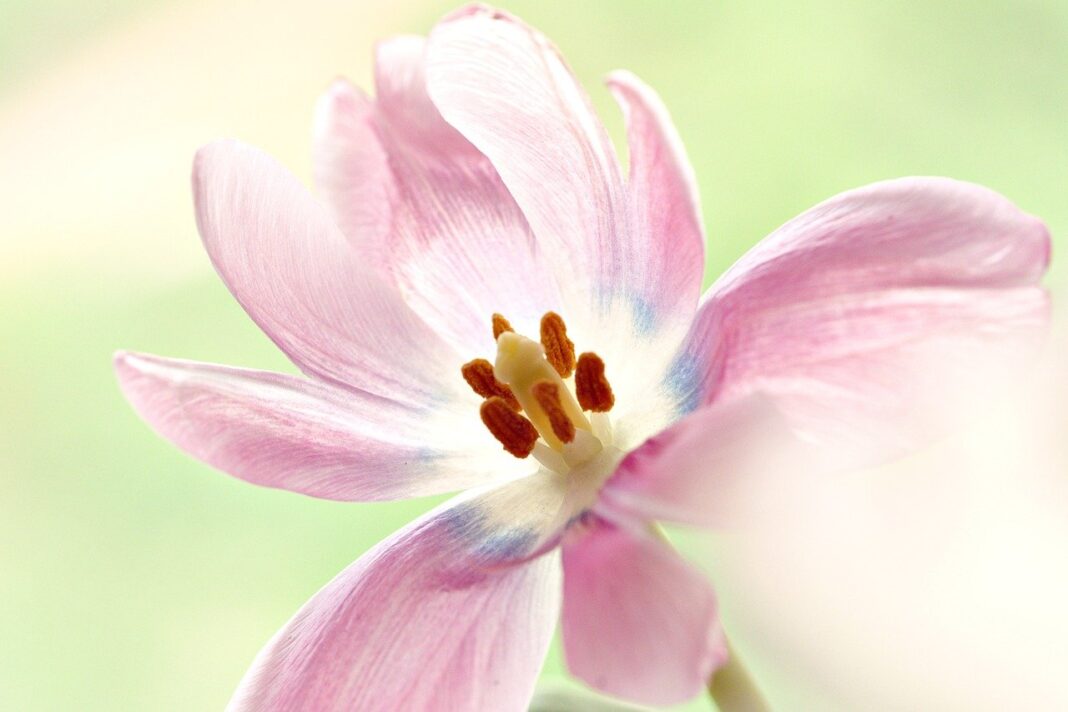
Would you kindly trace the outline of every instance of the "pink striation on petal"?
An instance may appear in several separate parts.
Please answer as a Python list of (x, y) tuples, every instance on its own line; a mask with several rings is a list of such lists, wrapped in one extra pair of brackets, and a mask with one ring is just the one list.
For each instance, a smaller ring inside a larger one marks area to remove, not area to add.
[(139, 414), (158, 432), (189, 454), (238, 478), (260, 485), (334, 500), (382, 500), (430, 495), (484, 484), (508, 475), (502, 468), (512, 464), (489, 449), (489, 443), (475, 443), (457, 428), (445, 427), (438, 412), (361, 392), (278, 374), (128, 353), (116, 354), (115, 366), (122, 390)]
[(322, 589), (269, 642), (243, 680), (228, 709), (255, 712), (308, 710), (318, 712), (357, 710), (368, 712), (526, 710), (557, 620), (560, 597), (560, 556), (554, 552), (528, 560), (542, 542), (559, 530), (562, 500), (560, 490), (536, 476), (479, 494), (461, 496), (409, 525), (371, 550)]
[(317, 202), (286, 169), (260, 151), (233, 141), (219, 141), (199, 150), (195, 163), (193, 181), (199, 231), (214, 265), (238, 301), (276, 344), (305, 372), (348, 386), (415, 402), (449, 399), (456, 390), (455, 364), (463, 362), (404, 302), (398, 292), (375, 275)]
[[(564, 314), (578, 328), (595, 327), (614, 306), (613, 302), (631, 297), (614, 291), (630, 284), (626, 271), (637, 267), (642, 255), (633, 253), (630, 208), (616, 154), (585, 93), (557, 51), (546, 38), (513, 16), (477, 5), (446, 18), (431, 32), (427, 52), (428, 93), (444, 118), (489, 159), (522, 210), (541, 247), (549, 255), (561, 285)], [(591, 325), (578, 323), (593, 318)]]
[(1048, 297), (1038, 283), (1048, 265), (1050, 244), (1047, 228), (997, 193), (975, 185), (939, 178), (907, 178), (879, 183), (834, 197), (786, 224), (744, 256), (707, 292), (684, 348), (676, 359), (666, 384), (684, 413), (712, 402), (759, 391), (769, 397), (805, 439), (867, 454), (874, 460), (903, 451), (929, 438), (939, 428), (938, 403), (985, 367), (1017, 363), (1043, 337), (1048, 319)]
[(665, 107), (654, 91), (629, 72), (617, 71), (609, 76), (607, 83), (623, 110), (627, 121), (627, 133), (630, 159), (629, 194), (636, 220), (636, 233), (646, 244), (631, 289), (652, 311), (656, 319), (673, 319), (688, 324), (697, 305), (704, 271), (705, 240), (695, 176), (677, 132)]
[(373, 103), (347, 82), (338, 81), (320, 102), (316, 147), (317, 175), (328, 201), (352, 241), (403, 294), (413, 309), (466, 355), (481, 354), (494, 348), (488, 319), (493, 312), (504, 312), (519, 329), (533, 326), (545, 311), (559, 308), (556, 284), (541, 247), (535, 242), (525, 218), (488, 160), (442, 118), (426, 94), (423, 38), (402, 35), (379, 44), (376, 60), (377, 98)]
[(337, 79), (317, 104), (315, 122), (314, 167), (316, 184), (339, 226), (356, 249), (365, 264), (380, 269), (387, 262), (394, 205), (399, 199), (388, 156), (375, 131), (375, 103), (359, 89), (344, 79)]
[(427, 44), (426, 67), (428, 94), (444, 118), (490, 160), (519, 206), (558, 280), (562, 314), (576, 343), (595, 350), (605, 359), (630, 439), (641, 441), (673, 414), (669, 397), (654, 405), (655, 416), (645, 418), (637, 404), (660, 384), (694, 309), (701, 276), (701, 231), (689, 168), (664, 108), (651, 92), (628, 75), (616, 75), (610, 82), (626, 112), (634, 167), (629, 183), (624, 180), (616, 153), (588, 97), (556, 49), (544, 36), (509, 14), (476, 5), (453, 14), (434, 27)]
[(714, 670), (727, 659), (719, 629), (715, 598), (709, 583), (667, 546), (648, 533), (631, 531), (596, 521), (586, 530), (565, 541), (563, 557), (564, 571), (563, 637), (567, 664), (572, 673), (599, 690), (642, 704), (663, 705), (680, 703), (700, 693)]

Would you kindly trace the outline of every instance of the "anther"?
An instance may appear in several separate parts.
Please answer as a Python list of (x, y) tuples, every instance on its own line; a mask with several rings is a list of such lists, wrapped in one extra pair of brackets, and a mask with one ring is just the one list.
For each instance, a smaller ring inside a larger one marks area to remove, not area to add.
[(515, 331), (514, 330), (509, 321), (502, 315), (498, 313), (494, 313), (492, 317), (493, 338), (496, 340), (502, 333)]
[(595, 412), (608, 412), (614, 404), (614, 395), (611, 387), (605, 375), (605, 365), (603, 361), (597, 354), (590, 352), (585, 352), (578, 359), (575, 380), (576, 395), (580, 405), (583, 409)]
[(546, 358), (561, 377), (566, 378), (570, 376), (575, 368), (575, 351), (573, 342), (568, 338), (565, 324), (562, 318), (554, 312), (548, 312), (541, 318), (540, 329), (540, 339), (545, 351)]
[(535, 383), (531, 388), (531, 392), (544, 412), (548, 419), (553, 432), (561, 442), (568, 443), (575, 439), (575, 426), (564, 410), (561, 402), (559, 389), (558, 385), (550, 381), (543, 380)]
[(483, 402), (480, 409), (481, 419), (491, 433), (503, 446), (506, 451), (518, 458), (525, 458), (530, 455), (538, 438), (538, 432), (526, 418), (512, 409), (503, 398), (495, 396)]
[(519, 403), (510, 389), (506, 384), (502, 383), (495, 377), (492, 364), (485, 359), (475, 359), (463, 365), (461, 371), (464, 378), (475, 393), (485, 398), (500, 397), (514, 410), (518, 412), (521, 408)]

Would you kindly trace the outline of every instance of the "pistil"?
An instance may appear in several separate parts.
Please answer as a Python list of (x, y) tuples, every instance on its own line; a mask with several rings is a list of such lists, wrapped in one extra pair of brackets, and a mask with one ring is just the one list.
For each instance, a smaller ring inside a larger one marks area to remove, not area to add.
[[(611, 431), (604, 414), (614, 405), (614, 395), (605, 375), (605, 363), (593, 352), (584, 353), (576, 360), (574, 344), (568, 336), (564, 320), (554, 312), (547, 312), (540, 321), (541, 344), (516, 333), (506, 318), (496, 313), (492, 315), (493, 334), (497, 342), (497, 355), (494, 365), (484, 359), (475, 359), (462, 366), (462, 375), (474, 391), (485, 399), (479, 412), (487, 428), (509, 453), (523, 459), (533, 452), (546, 468), (570, 470), (584, 465), (611, 443)], [(595, 413), (599, 427), (593, 427), (583, 410)], [(568, 386), (564, 378), (575, 376), (575, 394)]]
[(535, 396), (533, 390), (535, 384), (544, 381), (556, 386), (560, 397), (560, 407), (576, 427), (589, 430), (590, 426), (580, 407), (553, 366), (546, 359), (542, 345), (514, 332), (505, 332), (498, 339), (498, 352), (494, 369), (496, 377), (510, 387), (533, 425), (549, 445), (557, 450), (562, 450), (564, 443), (553, 431), (550, 418)]

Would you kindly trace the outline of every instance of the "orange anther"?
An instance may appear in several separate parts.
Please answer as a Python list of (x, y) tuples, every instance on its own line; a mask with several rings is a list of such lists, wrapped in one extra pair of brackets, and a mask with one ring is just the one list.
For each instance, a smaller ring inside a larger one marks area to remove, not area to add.
[(491, 433), (503, 446), (506, 451), (518, 458), (525, 458), (530, 455), (538, 438), (538, 432), (524, 416), (518, 413), (502, 398), (495, 396), (483, 402), (480, 409), (481, 419)]
[(494, 340), (500, 337), (501, 333), (514, 331), (514, 330), (509, 321), (502, 315), (498, 313), (494, 313), (492, 316), (492, 324)]
[(559, 440), (565, 443), (573, 441), (575, 437), (575, 426), (565, 412), (560, 399), (559, 388), (554, 382), (543, 380), (535, 383), (531, 388), (531, 392), (546, 415), (550, 423), (553, 432)]
[(580, 405), (585, 410), (596, 412), (608, 412), (614, 404), (614, 395), (611, 387), (605, 375), (605, 365), (603, 361), (597, 354), (590, 352), (582, 353), (578, 360), (575, 378), (576, 395)]
[(565, 324), (562, 318), (554, 312), (548, 312), (541, 318), (540, 331), (540, 339), (546, 353), (546, 358), (561, 377), (566, 378), (570, 376), (575, 368), (575, 351), (573, 342), (568, 338)]
[(475, 359), (463, 365), (461, 370), (464, 378), (474, 391), (483, 398), (500, 397), (515, 411), (520, 411), (520, 404), (508, 386), (497, 379), (494, 374), (492, 365), (485, 359)]

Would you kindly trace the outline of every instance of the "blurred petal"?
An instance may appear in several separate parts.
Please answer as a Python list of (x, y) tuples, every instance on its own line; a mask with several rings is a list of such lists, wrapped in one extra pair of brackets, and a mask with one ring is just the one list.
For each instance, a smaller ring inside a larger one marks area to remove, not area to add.
[(334, 500), (374, 500), (406, 498), (459, 490), (507, 476), (511, 462), (468, 438), (436, 411), (404, 404), (364, 392), (342, 389), (285, 375), (121, 352), (114, 361), (122, 390), (139, 414), (159, 433), (196, 458), (250, 483)]
[(638, 264), (628, 250), (631, 230), (629, 208), (616, 155), (604, 129), (592, 109), (588, 97), (549, 40), (511, 15), (482, 6), (471, 6), (442, 21), (431, 33), (427, 53), (428, 92), (443, 116), (492, 162), (528, 221), (542, 248), (551, 258), (562, 289), (566, 318), (573, 323), (606, 313), (616, 295), (614, 289), (628, 285), (624, 271)]
[(650, 708), (640, 707), (615, 700), (607, 697), (596, 695), (584, 690), (573, 689), (559, 684), (547, 686), (540, 684), (529, 707), (527, 712), (647, 712)]
[[(465, 354), (492, 351), (491, 313), (504, 312), (518, 328), (534, 323), (547, 310), (559, 308), (555, 280), (519, 209), (489, 161), (441, 117), (427, 95), (423, 67), (425, 39), (405, 35), (380, 43), (376, 59), (377, 100), (373, 104), (347, 83), (338, 81), (321, 103), (316, 155), (320, 173), (326, 176), (326, 193), (339, 220), (361, 235), (350, 235), (399, 287), (409, 305)], [(368, 225), (365, 204), (386, 201), (390, 223)], [(384, 179), (375, 184), (380, 159), (384, 155), (389, 160)], [(390, 186), (389, 195), (383, 195), (383, 185)]]
[(661, 705), (681, 703), (702, 691), (713, 671), (727, 658), (719, 632), (715, 598), (708, 581), (662, 542), (646, 532), (635, 532), (597, 521), (589, 529), (565, 540), (563, 634), (566, 659), (571, 672), (592, 686), (607, 693), (644, 704)]
[(946, 179), (912, 178), (879, 183), (836, 196), (786, 224), (748, 253), (710, 289), (666, 383), (685, 413), (703, 404), (759, 390), (771, 398), (796, 429), (809, 440), (869, 450), (872, 457), (903, 450), (935, 433), (939, 423), (938, 404), (966, 370), (1015, 363), (1043, 336), (1048, 318), (1048, 297), (1037, 284), (1049, 262), (1049, 235), (1044, 225), (989, 189)]
[(233, 141), (219, 141), (203, 148), (197, 156), (193, 175), (198, 227), (212, 261), (233, 294), (262, 329), (304, 371), (345, 385), (404, 400), (423, 402), (450, 397), (457, 380), (455, 367), (462, 362), (406, 304), (392, 287), (382, 282), (359, 256), (325, 212), (288, 171), (260, 151)]
[(810, 469), (817, 466), (812, 453), (804, 450), (773, 405), (762, 396), (749, 396), (722, 403), (715, 403), (690, 414), (628, 454), (601, 491), (598, 511), (624, 513), (643, 521), (660, 520), (704, 526), (722, 526), (730, 520), (736, 504), (734, 496), (749, 478), (767, 471)]
[(642, 271), (630, 288), (651, 311), (650, 319), (688, 322), (696, 308), (703, 278), (705, 241), (694, 173), (679, 137), (665, 106), (653, 90), (629, 72), (619, 71), (610, 75), (607, 83), (623, 110), (627, 123), (630, 170), (628, 189), (636, 220), (637, 237), (644, 243), (643, 260), (636, 267)]
[(556, 552), (525, 561), (562, 523), (563, 490), (541, 474), (490, 491), (454, 499), (388, 538), (349, 567), (312, 598), (267, 645), (244, 678), (228, 709), (262, 712), (274, 710), (428, 710), (525, 710), (555, 626), (560, 601), (560, 566)]

